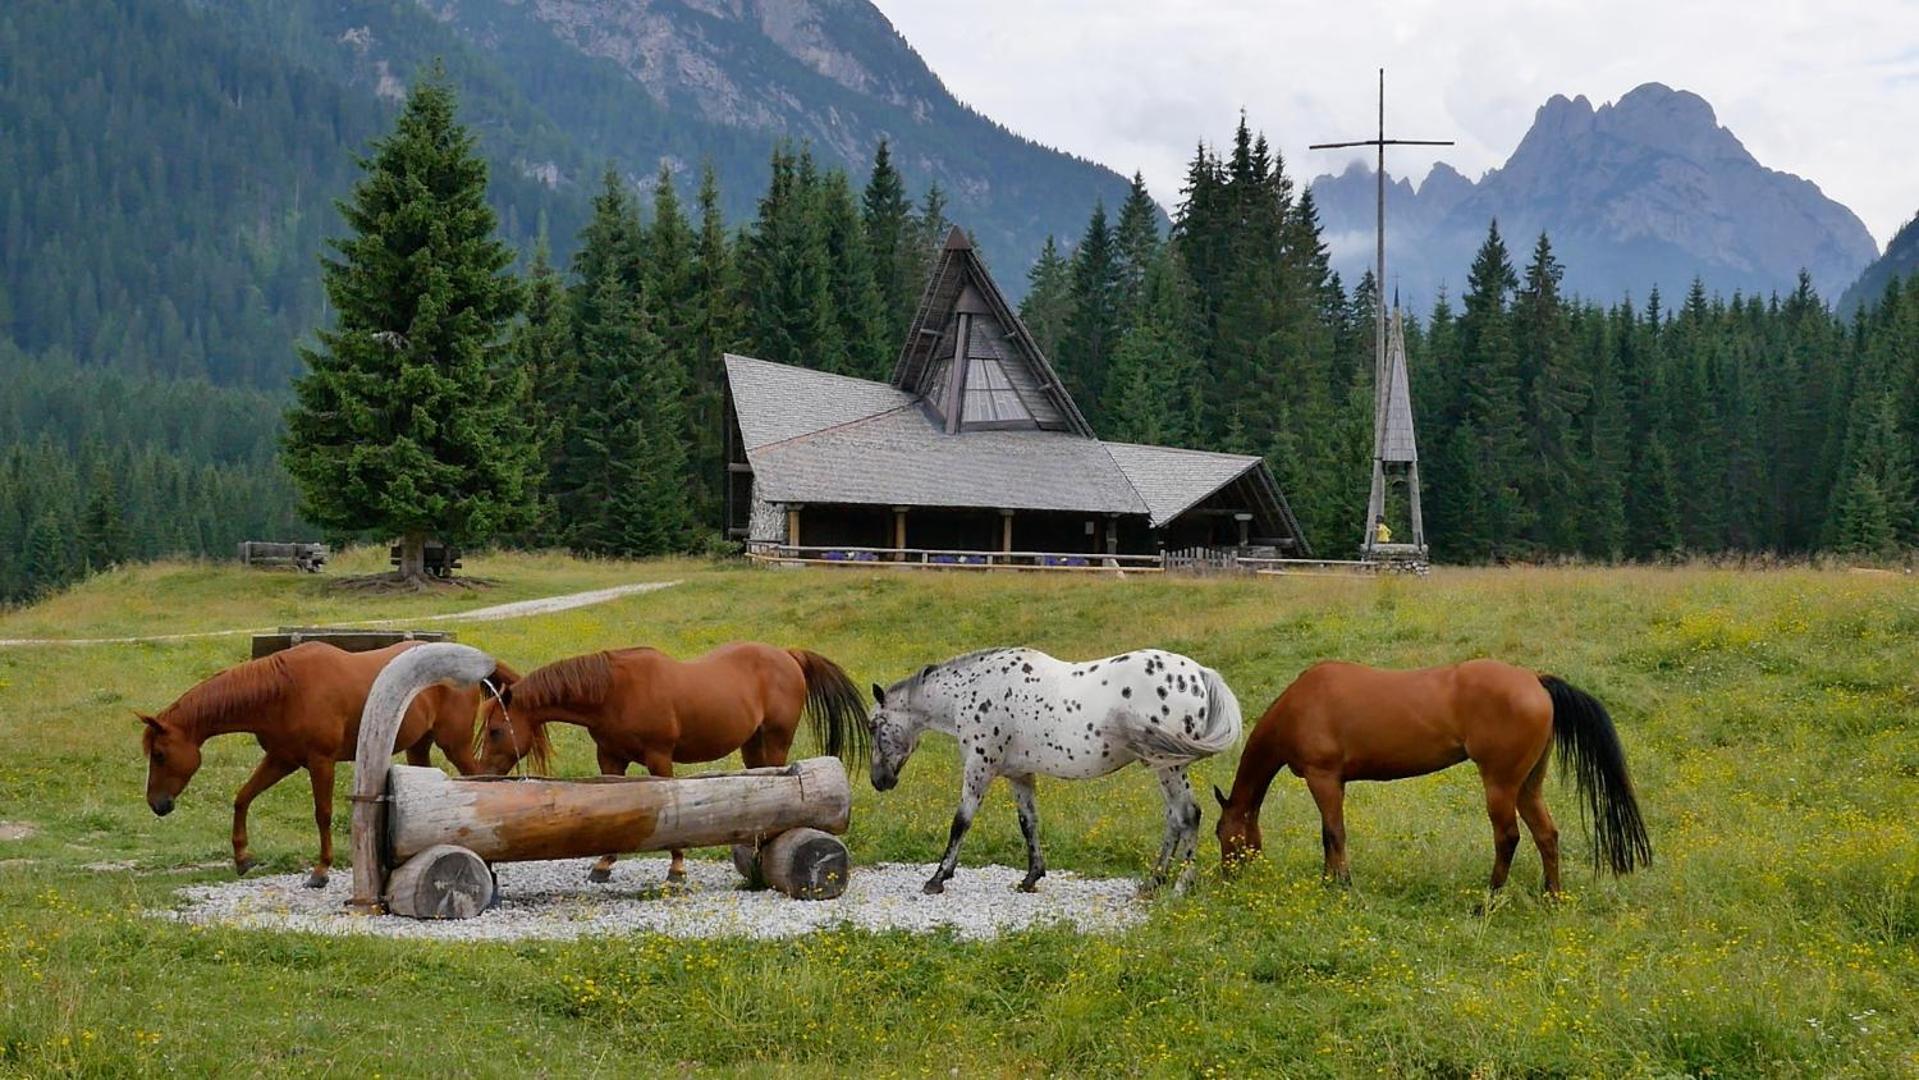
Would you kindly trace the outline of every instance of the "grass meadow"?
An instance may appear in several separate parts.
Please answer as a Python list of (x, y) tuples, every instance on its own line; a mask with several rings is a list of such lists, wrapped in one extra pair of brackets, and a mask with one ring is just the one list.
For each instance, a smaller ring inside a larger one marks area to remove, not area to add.
[[(258, 757), (250, 739), (221, 738), (169, 819), (148, 812), (133, 708), (154, 709), (246, 652), (239, 636), (141, 645), (0, 648), (0, 819), (37, 830), (0, 844), (0, 1074), (594, 1075), (654, 1071), (832, 1075), (1912, 1076), (1919, 1074), (1919, 592), (1899, 574), (1626, 569), (1442, 570), (1423, 580), (1326, 577), (1211, 581), (836, 571), (776, 572), (685, 562), (629, 564), (501, 555), (468, 559), (493, 590), (389, 598), (338, 592), (325, 579), (178, 563), (115, 572), (37, 607), (0, 615), (0, 638), (106, 636), (414, 616), (637, 580), (679, 578), (679, 587), (547, 616), (455, 627), (462, 639), (523, 667), (602, 646), (651, 643), (683, 656), (740, 637), (811, 647), (839, 660), (863, 686), (974, 647), (1025, 643), (1074, 659), (1165, 646), (1223, 670), (1253, 719), (1306, 664), (1330, 656), (1407, 667), (1485, 655), (1556, 672), (1606, 701), (1620, 727), (1658, 854), (1651, 870), (1619, 881), (1595, 876), (1569, 791), (1547, 788), (1565, 834), (1569, 898), (1554, 906), (1539, 899), (1537, 855), (1523, 842), (1508, 894), (1480, 915), (1490, 836), (1473, 770), (1352, 789), (1347, 803), (1354, 887), (1321, 887), (1316, 817), (1300, 781), (1282, 777), (1264, 814), (1268, 856), (1231, 882), (1219, 880), (1209, 798), (1197, 890), (1155, 902), (1145, 926), (1106, 938), (1036, 930), (988, 943), (840, 931), (777, 943), (629, 938), (463, 946), (184, 927), (143, 913), (172, 906), (180, 885), (226, 879), (231, 796)], [(1053, 870), (1139, 875), (1159, 839), (1160, 799), (1149, 774), (1129, 769), (1099, 782), (1040, 782), (1042, 837)], [(958, 787), (953, 745), (932, 735), (885, 797), (857, 781), (850, 843), (857, 863), (937, 858)], [(296, 775), (255, 802), (251, 838), (266, 873), (302, 869), (314, 850), (307, 785)], [(1010, 794), (998, 785), (968, 840), (964, 862), (1020, 865), (1023, 855)], [(560, 739), (559, 771), (592, 772), (590, 745)], [(1198, 783), (1228, 785), (1236, 754), (1197, 766)], [(356, 554), (334, 571), (373, 570), (375, 556)]]

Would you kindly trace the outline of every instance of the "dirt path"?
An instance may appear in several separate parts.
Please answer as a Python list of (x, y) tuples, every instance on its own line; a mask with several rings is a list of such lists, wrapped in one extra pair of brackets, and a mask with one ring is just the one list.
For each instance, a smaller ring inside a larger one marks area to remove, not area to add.
[[(571, 594), (513, 602), (460, 612), (400, 618), (356, 621), (353, 626), (373, 627), (436, 622), (489, 622), (552, 613), (599, 604), (623, 597), (663, 589), (679, 584), (677, 580), (636, 583)], [(79, 646), (168, 642), (275, 632), (278, 626), (268, 626), (160, 635), (98, 638), (0, 639), (0, 647)]]

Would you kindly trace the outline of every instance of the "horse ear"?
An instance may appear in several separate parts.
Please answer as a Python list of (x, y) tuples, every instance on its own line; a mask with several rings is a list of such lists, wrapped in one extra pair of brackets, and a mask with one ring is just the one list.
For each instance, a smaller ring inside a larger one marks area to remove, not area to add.
[(1213, 785), (1212, 791), (1215, 796), (1216, 800), (1222, 809), (1226, 807), (1228, 800), (1226, 796), (1217, 785)]
[(160, 730), (161, 726), (156, 717), (134, 710), (134, 716), (146, 726), (155, 730)]
[(874, 699), (877, 704), (883, 707), (885, 703), (885, 699), (884, 690), (875, 682), (871, 687), (872, 694)]

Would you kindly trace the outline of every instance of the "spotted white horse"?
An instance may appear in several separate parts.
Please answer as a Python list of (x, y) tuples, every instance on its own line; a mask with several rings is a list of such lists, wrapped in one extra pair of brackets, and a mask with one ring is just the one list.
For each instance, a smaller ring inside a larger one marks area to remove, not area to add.
[(1234, 745), (1242, 728), (1238, 701), (1219, 674), (1184, 656), (1159, 650), (1136, 651), (1085, 663), (1066, 663), (1034, 649), (1010, 648), (971, 653), (928, 668), (887, 688), (873, 687), (871, 783), (880, 792), (896, 787), (901, 768), (928, 729), (957, 737), (964, 759), (961, 795), (944, 856), (923, 892), (940, 893), (954, 872), (961, 843), (993, 778), (1004, 775), (1014, 789), (1029, 863), (1020, 891), (1033, 891), (1046, 869), (1038, 841), (1035, 776), (1086, 779), (1103, 776), (1137, 760), (1155, 772), (1165, 800), (1165, 834), (1147, 890), (1163, 885), (1175, 863), (1180, 864), (1179, 890), (1190, 884), (1201, 815), (1186, 773), (1190, 764)]

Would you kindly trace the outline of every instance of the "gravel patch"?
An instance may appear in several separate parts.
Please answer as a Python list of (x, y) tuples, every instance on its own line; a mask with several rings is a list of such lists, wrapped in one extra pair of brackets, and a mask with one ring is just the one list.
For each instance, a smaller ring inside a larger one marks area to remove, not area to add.
[(611, 882), (597, 886), (585, 880), (589, 862), (574, 860), (508, 864), (498, 867), (502, 898), (497, 908), (470, 920), (434, 921), (352, 915), (343, 907), (350, 894), (350, 869), (337, 869), (325, 890), (304, 889), (301, 875), (285, 875), (182, 888), (183, 907), (151, 914), (202, 925), (461, 941), (543, 939), (650, 933), (686, 938), (781, 938), (842, 926), (875, 931), (900, 930), (917, 933), (950, 931), (963, 940), (982, 940), (1027, 927), (1063, 924), (1086, 934), (1122, 929), (1146, 918), (1132, 879), (1094, 879), (1053, 871), (1031, 895), (1014, 890), (1024, 871), (1004, 866), (960, 868), (941, 896), (925, 896), (919, 891), (934, 865), (883, 864), (854, 870), (845, 895), (830, 901), (797, 901), (772, 891), (745, 892), (729, 862), (688, 861), (688, 886), (668, 892), (661, 889), (667, 859), (622, 859)]
[(0, 841), (22, 841), (30, 838), (37, 834), (38, 828), (34, 823), (23, 821), (0, 821)]

